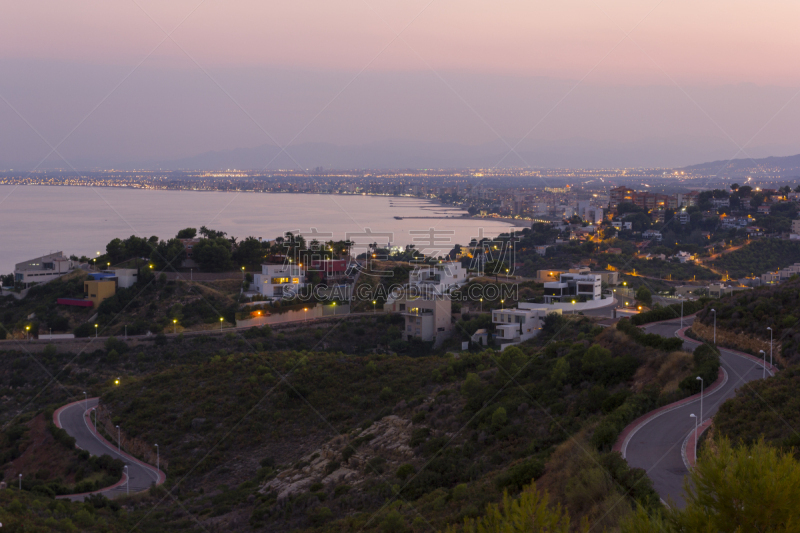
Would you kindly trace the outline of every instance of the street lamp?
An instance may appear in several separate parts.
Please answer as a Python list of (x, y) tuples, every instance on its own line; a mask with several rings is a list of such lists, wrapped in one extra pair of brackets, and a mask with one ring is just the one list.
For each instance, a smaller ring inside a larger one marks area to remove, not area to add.
[(714, 317), (713, 336), (713, 342), (716, 347), (716, 313), (715, 309), (711, 309), (712, 313), (714, 313)]
[(694, 445), (694, 450), (695, 464), (696, 466), (697, 458), (697, 435), (698, 423), (698, 419), (696, 415), (692, 413), (690, 417), (695, 419)]
[(83, 392), (85, 396), (85, 409), (88, 410), (88, 398), (87, 393), (88, 392), (84, 391)]
[(220, 317), (220, 331), (222, 331), (222, 327), (224, 319), (223, 317)]
[(98, 324), (95, 324), (96, 338), (98, 337)]
[(682, 330), (683, 328), (683, 305), (684, 301), (682, 299), (681, 301), (681, 319), (680, 326)]
[(96, 421), (97, 415), (97, 410), (94, 408), (93, 407), (91, 411), (94, 412), (95, 419), (94, 424), (95, 433), (97, 434), (98, 433), (97, 426), (97, 419)]
[(501, 299), (501, 309), (504, 309), (504, 299)]
[(22, 478), (22, 474), (20, 473), (18, 477), (19, 477), (19, 490), (21, 491)]
[(26, 340), (30, 340), (29, 332), (30, 330), (30, 326), (26, 326)]
[(333, 307), (333, 314), (335, 317), (336, 309), (336, 303), (335, 301), (332, 303)]
[(122, 455), (121, 454), (121, 449), (120, 430), (120, 426), (118, 425), (116, 425), (116, 429), (118, 429), (118, 454)]
[(373, 314), (377, 313), (376, 312), (376, 300), (373, 300)]
[(241, 268), (243, 276), (243, 281), (245, 278), (245, 268), (243, 265)]
[(174, 329), (173, 333), (176, 334), (177, 319), (173, 319)]
[(702, 421), (703, 411), (703, 401), (704, 385), (704, 381), (702, 377), (698, 376), (695, 378), (701, 382), (701, 386), (700, 407), (700, 417)]
[(770, 332), (770, 361), (771, 367), (773, 364), (773, 331), (771, 327), (767, 327), (767, 328)]
[(760, 350), (760, 352), (762, 355), (763, 360), (762, 369), (763, 369), (762, 374), (762, 379), (766, 377), (766, 367), (765, 356), (765, 352), (764, 350)]
[(157, 475), (160, 477), (159, 463), (160, 455), (159, 445), (157, 444), (155, 444), (155, 446), (157, 450)]
[(480, 311), (482, 314), (482, 304), (483, 298), (480, 298)]
[(307, 314), (308, 308), (304, 308), (304, 322), (307, 321)]
[(572, 301), (573, 315), (575, 314), (575, 302), (576, 304), (575, 300), (572, 300)]
[(129, 495), (129, 480), (128, 467), (126, 464), (124, 467), (125, 471), (126, 481), (126, 495)]

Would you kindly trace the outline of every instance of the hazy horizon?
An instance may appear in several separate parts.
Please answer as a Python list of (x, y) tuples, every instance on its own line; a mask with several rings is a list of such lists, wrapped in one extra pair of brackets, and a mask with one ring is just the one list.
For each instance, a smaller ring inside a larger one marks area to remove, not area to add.
[[(448, 162), (459, 161), (475, 146), (486, 166), (577, 167), (632, 166), (677, 167), (723, 159), (800, 154), (800, 133), (793, 127), (800, 116), (800, 79), (790, 68), (792, 43), (799, 40), (790, 23), (800, 12), (800, 6), (775, 2), (754, 6), (744, 2), (674, 3), (617, 1), (605, 4), (533, 5), (517, 0), (489, 7), (477, 2), (409, 2), (397, 5), (345, 1), (334, 5), (297, 2), (290, 4), (195, 2), (100, 4), (79, 0), (67, 6), (54, 2), (8, 5), (0, 30), (0, 168), (31, 169), (154, 166), (216, 152), (291, 145), (301, 152), (318, 143), (344, 151), (340, 159), (354, 167), (413, 167), (437, 161), (426, 150)], [(329, 166), (332, 155), (324, 151), (281, 161), (281, 165)], [(361, 156), (375, 146), (387, 153)]]

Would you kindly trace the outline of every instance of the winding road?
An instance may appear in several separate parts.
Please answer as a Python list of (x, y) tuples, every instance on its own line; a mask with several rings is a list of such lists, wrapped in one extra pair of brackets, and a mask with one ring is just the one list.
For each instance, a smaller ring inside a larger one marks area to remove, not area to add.
[(127, 467), (128, 479), (124, 473), (121, 480), (116, 484), (91, 493), (67, 495), (61, 497), (75, 501), (83, 501), (85, 497), (91, 494), (98, 493), (110, 498), (147, 490), (153, 483), (160, 484), (165, 481), (166, 475), (155, 467), (147, 464), (123, 452), (118, 453), (116, 445), (110, 443), (100, 435), (95, 432), (93, 423), (90, 418), (92, 408), (98, 406), (99, 398), (91, 398), (63, 406), (54, 412), (53, 418), (55, 424), (76, 439), (76, 446), (81, 449), (89, 451), (90, 454), (99, 456), (105, 454), (122, 460)]
[[(690, 435), (695, 430), (695, 420), (689, 416), (694, 414), (700, 417), (700, 396), (696, 395), (653, 411), (625, 428), (617, 447), (630, 466), (644, 469), (653, 482), (654, 487), (664, 502), (682, 508), (685, 504), (683, 490), (683, 480), (688, 471), (684, 448)], [(705, 384), (708, 391), (703, 397), (702, 420), (708, 420), (716, 413), (722, 403), (735, 395), (737, 389), (747, 382), (762, 378), (765, 372), (760, 360), (754, 357), (730, 350), (721, 349), (721, 378), (714, 384)], [(668, 337), (678, 336), (684, 339), (684, 348), (688, 351), (694, 350), (700, 343), (679, 335), (680, 319), (644, 325), (645, 331)], [(684, 318), (684, 326), (690, 326), (693, 317)], [(772, 375), (772, 369), (767, 362), (766, 376)]]

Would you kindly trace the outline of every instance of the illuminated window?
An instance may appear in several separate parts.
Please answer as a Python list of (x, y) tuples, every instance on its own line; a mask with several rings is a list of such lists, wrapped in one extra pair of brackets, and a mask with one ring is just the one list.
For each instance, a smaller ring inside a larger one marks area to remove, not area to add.
[(280, 278), (272, 278), (271, 281), (272, 284), (279, 284), (288, 283), (290, 282), (290, 278), (286, 277), (282, 277)]

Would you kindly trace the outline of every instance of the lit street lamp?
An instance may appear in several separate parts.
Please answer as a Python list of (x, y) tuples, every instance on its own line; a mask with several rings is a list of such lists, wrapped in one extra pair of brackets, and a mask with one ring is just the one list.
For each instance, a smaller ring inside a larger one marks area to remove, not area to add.
[(376, 312), (376, 300), (373, 300), (373, 314), (377, 313)]
[(173, 333), (176, 334), (177, 320), (178, 319), (173, 319), (174, 329)]
[(96, 338), (98, 337), (98, 324), (95, 324)]
[(333, 314), (335, 317), (336, 311), (336, 303), (335, 301), (332, 303), (333, 307)]
[(307, 314), (308, 308), (304, 308), (304, 322), (308, 321), (307, 320)]
[(701, 382), (701, 387), (700, 406), (700, 418), (702, 421), (703, 411), (703, 399), (704, 385), (704, 381), (702, 377), (699, 376), (695, 378)]
[(482, 304), (483, 298), (480, 298), (480, 311), (482, 314)]
[(26, 326), (26, 340), (30, 340), (29, 332), (30, 330), (30, 326)]
[(697, 435), (698, 423), (698, 419), (695, 414), (690, 414), (690, 417), (694, 418), (695, 420), (694, 445), (694, 449), (695, 465), (697, 461)]
[(504, 299), (501, 299), (501, 309), (504, 309)]
[(571, 304), (572, 302), (573, 313), (571, 314), (575, 315), (575, 302), (576, 304), (575, 300), (572, 300)]
[(220, 331), (222, 331), (222, 329), (224, 318), (222, 317), (220, 317)]

